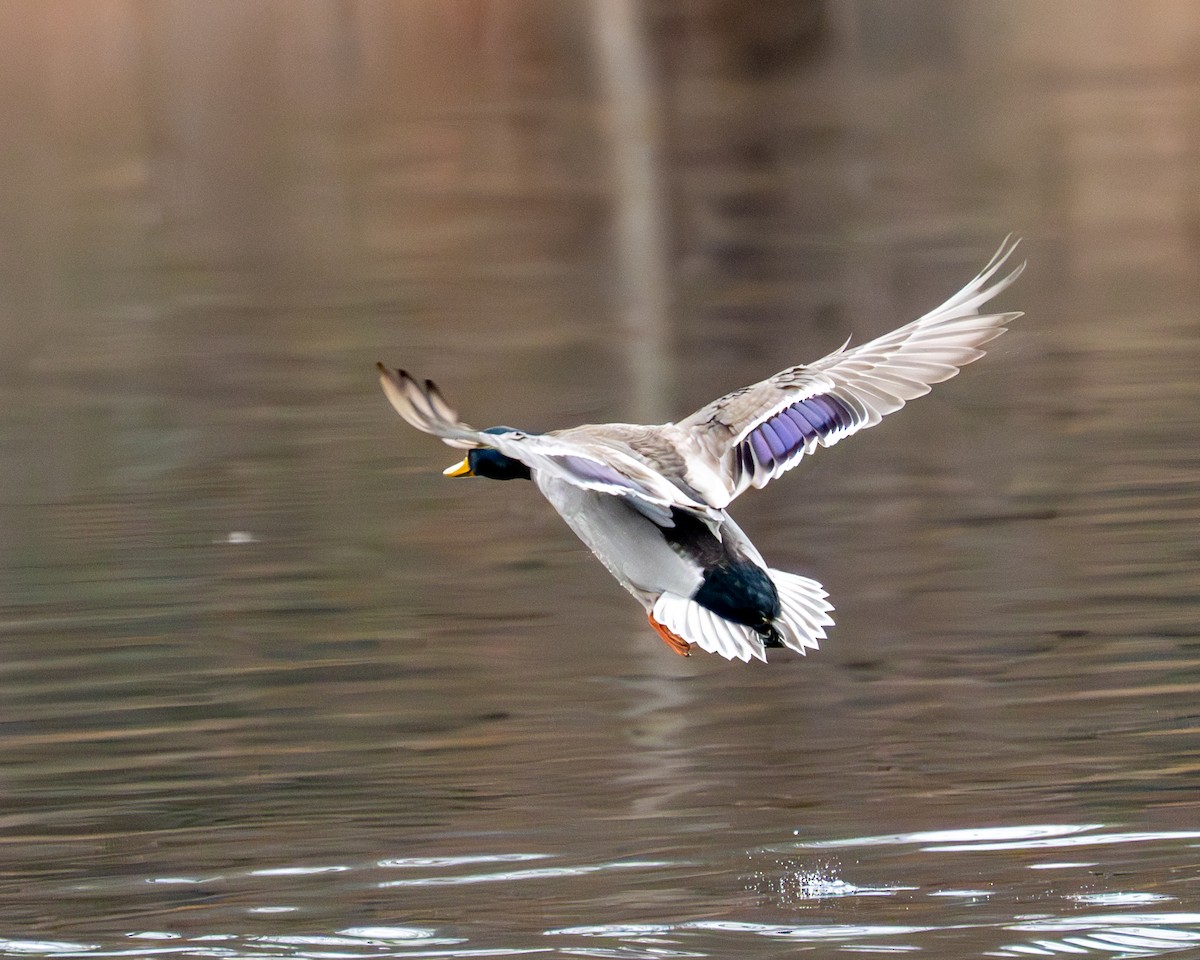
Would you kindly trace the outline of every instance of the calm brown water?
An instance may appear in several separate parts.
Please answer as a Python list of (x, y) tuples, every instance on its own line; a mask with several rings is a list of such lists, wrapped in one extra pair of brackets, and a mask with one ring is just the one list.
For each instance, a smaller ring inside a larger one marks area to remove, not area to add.
[[(0, 207), (0, 954), (26, 956), (455, 957), (1058, 956), (1200, 956), (1200, 19), (1189, 4), (882, 2), (647, 4), (640, 47), (623, 28), (619, 3), (306, 0), (186, 3), (0, 4), (0, 87), (7, 110)], [(380, 395), (371, 364), (381, 358), (437, 379), (468, 420), (543, 429), (578, 422), (682, 415), (725, 390), (910, 320), (965, 283), (1010, 229), (1023, 235), (1029, 270), (1001, 304), (1028, 312), (985, 360), (903, 412), (736, 505), (735, 515), (774, 564), (821, 578), (837, 607), (838, 625), (818, 655), (746, 665), (674, 656), (529, 485), (444, 481), (453, 452), (399, 422)]]

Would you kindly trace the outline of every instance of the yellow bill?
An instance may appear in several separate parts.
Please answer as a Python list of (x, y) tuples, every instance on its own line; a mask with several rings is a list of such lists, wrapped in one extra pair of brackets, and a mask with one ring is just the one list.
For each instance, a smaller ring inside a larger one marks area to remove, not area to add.
[(446, 476), (451, 477), (474, 476), (473, 472), (469, 464), (468, 458), (464, 457), (462, 461), (447, 468), (442, 472)]

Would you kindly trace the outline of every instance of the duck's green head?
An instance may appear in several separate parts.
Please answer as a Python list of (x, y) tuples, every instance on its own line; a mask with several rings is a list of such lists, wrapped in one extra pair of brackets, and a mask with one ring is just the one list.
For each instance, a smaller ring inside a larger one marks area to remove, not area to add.
[[(470, 450), (465, 459), (443, 471), (446, 476), (455, 477), (478, 476), (496, 480), (531, 479), (530, 468), (519, 460), (507, 456), (494, 448), (483, 447)], [(496, 433), (513, 432), (513, 428), (503, 427), (495, 427), (482, 431), (486, 433)]]

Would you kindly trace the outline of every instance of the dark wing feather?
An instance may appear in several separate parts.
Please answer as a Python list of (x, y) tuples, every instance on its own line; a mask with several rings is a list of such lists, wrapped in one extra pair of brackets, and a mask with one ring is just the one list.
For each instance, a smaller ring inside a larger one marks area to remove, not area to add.
[(419, 430), (436, 436), (452, 447), (463, 449), (477, 448), (486, 445), (480, 438), (482, 433), (459, 420), (457, 414), (444, 399), (432, 380), (420, 383), (403, 369), (392, 370), (378, 362), (381, 384), (385, 394), (393, 407), (407, 422)]

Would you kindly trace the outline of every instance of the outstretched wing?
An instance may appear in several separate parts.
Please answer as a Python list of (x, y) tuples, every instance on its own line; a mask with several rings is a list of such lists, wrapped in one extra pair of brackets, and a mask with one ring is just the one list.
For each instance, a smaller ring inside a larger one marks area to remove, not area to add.
[(419, 381), (403, 370), (392, 370), (378, 363), (383, 390), (394, 408), (409, 424), (459, 449), (493, 448), (537, 471), (554, 476), (581, 488), (627, 498), (630, 505), (664, 527), (672, 527), (671, 510), (676, 508), (720, 518), (719, 512), (651, 468), (624, 443), (601, 435), (591, 436), (578, 429), (569, 432), (583, 436), (529, 433), (511, 428), (476, 429), (460, 421), (432, 380)]
[(394, 409), (411, 425), (421, 431), (438, 437), (450, 446), (460, 449), (478, 448), (486, 445), (481, 439), (481, 432), (460, 421), (457, 414), (444, 399), (432, 380), (419, 382), (403, 369), (392, 370), (377, 362), (383, 390)]
[(722, 503), (707, 497), (714, 506), (724, 507), (749, 486), (762, 487), (797, 464), (803, 456), (874, 424), (912, 399), (929, 392), (930, 385), (954, 377), (961, 367), (985, 355), (980, 346), (1000, 335), (1020, 313), (981, 314), (978, 309), (1013, 283), (1025, 267), (1023, 262), (999, 280), (993, 280), (1018, 245), (1008, 237), (991, 260), (969, 284), (936, 309), (897, 330), (852, 349), (842, 348), (811, 364), (788, 368), (768, 379), (719, 398), (677, 425), (699, 443), (705, 455), (721, 464), (718, 476), (728, 496)]

